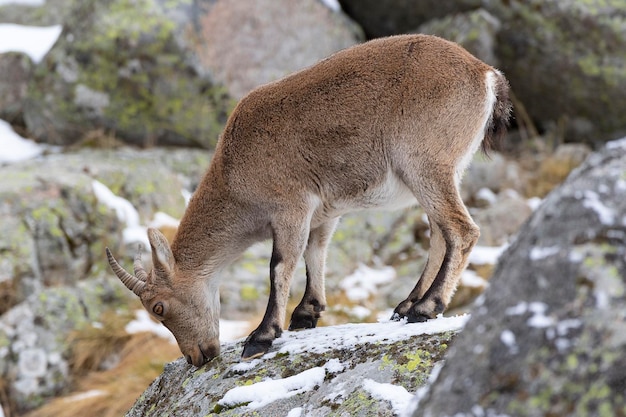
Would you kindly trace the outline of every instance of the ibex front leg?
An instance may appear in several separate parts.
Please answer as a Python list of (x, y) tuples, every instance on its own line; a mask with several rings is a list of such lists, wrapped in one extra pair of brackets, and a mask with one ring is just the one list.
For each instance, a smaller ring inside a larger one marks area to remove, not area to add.
[(303, 297), (299, 305), (295, 308), (290, 321), (289, 330), (308, 328), (315, 328), (319, 318), (326, 307), (325, 288), (325, 264), (327, 253), (327, 248), (339, 218), (335, 218), (312, 230), (311, 230), (304, 256), (306, 267), (306, 289)]
[(272, 222), (273, 236), (273, 249), (270, 264), (270, 293), (267, 308), (262, 321), (246, 340), (242, 356), (244, 360), (252, 359), (263, 355), (268, 351), (274, 339), (281, 335), (286, 315), (286, 308), (289, 292), (290, 283), (295, 271), (297, 263), (303, 253), (308, 238), (310, 217), (305, 215), (298, 219), (293, 213), (291, 215), (285, 216)]

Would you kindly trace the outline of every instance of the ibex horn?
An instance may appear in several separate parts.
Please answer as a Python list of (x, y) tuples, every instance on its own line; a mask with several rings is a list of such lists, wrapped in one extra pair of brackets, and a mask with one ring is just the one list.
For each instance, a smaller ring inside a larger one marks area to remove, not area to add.
[(140, 280), (144, 282), (146, 282), (148, 275), (143, 266), (142, 260), (141, 259), (141, 255), (143, 250), (143, 246), (139, 243), (137, 254), (135, 255), (134, 264), (134, 272), (136, 277)]
[[(117, 276), (127, 288), (134, 292), (138, 296), (140, 296), (146, 284), (145, 281), (138, 278), (132, 275), (123, 269), (115, 259), (110, 251), (107, 246), (106, 251), (108, 261), (112, 269)], [(147, 276), (144, 269), (140, 266), (140, 275), (143, 277)], [(140, 255), (136, 257), (135, 263), (137, 263), (137, 259), (138, 257), (141, 264)], [(134, 269), (137, 271), (137, 268)]]

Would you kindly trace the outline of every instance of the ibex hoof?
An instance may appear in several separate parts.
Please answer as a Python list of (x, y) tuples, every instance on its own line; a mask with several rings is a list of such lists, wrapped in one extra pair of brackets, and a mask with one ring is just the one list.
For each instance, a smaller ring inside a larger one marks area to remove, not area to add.
[(407, 322), (409, 323), (413, 323), (424, 322), (432, 318), (432, 317), (422, 313), (413, 313), (411, 310), (407, 315)]
[(292, 317), (290, 324), (288, 329), (291, 331), (305, 329), (315, 328), (317, 324), (318, 319), (310, 316), (303, 316), (305, 315), (297, 317)]
[(242, 355), (242, 360), (247, 361), (257, 358), (262, 356), (269, 351), (272, 343), (271, 342), (258, 341), (260, 342), (248, 342), (244, 347)]

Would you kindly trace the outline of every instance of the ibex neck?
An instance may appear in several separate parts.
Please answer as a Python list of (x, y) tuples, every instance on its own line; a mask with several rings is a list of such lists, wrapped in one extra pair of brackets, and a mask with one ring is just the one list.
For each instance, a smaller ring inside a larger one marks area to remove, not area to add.
[(209, 276), (226, 266), (239, 256), (244, 250), (258, 238), (253, 229), (257, 226), (251, 224), (248, 210), (231, 197), (223, 178), (217, 168), (213, 165), (191, 199), (179, 226), (176, 236), (172, 244), (172, 250), (178, 269), (201, 272), (204, 276)]

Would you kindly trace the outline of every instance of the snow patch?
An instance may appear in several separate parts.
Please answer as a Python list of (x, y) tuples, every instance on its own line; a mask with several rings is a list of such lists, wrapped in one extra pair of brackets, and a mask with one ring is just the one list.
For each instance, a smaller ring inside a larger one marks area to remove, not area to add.
[(531, 209), (533, 211), (537, 210), (543, 201), (541, 198), (537, 197), (533, 197), (527, 200), (527, 204)]
[(27, 54), (35, 63), (39, 63), (52, 47), (57, 40), (62, 30), (62, 25), (56, 25), (47, 27), (16, 25), (18, 24), (0, 24), (0, 53), (11, 52), (21, 52)]
[(91, 390), (73, 395), (65, 398), (64, 401), (67, 402), (74, 402), (92, 398), (102, 396), (107, 394), (107, 392), (106, 391), (94, 389), (95, 390)]
[(301, 407), (297, 407), (289, 411), (286, 417), (301, 417), (303, 410), (303, 408)]
[(42, 6), (45, 4), (45, 0), (0, 0), (0, 6), (9, 5), (20, 5), (29, 6), (33, 7)]
[(601, 223), (605, 225), (613, 225), (615, 218), (615, 211), (605, 205), (600, 199), (599, 195), (594, 191), (590, 190), (586, 190), (582, 192), (583, 193), (578, 192), (574, 195), (578, 198), (583, 198), (582, 204), (586, 208), (593, 210), (597, 215)]
[(508, 244), (504, 244), (504, 245), (497, 247), (479, 246), (475, 246), (472, 250), (469, 256), (469, 263), (476, 265), (495, 265), (497, 262), (500, 256), (508, 246)]
[(560, 251), (560, 247), (556, 246), (552, 246), (548, 247), (533, 247), (530, 252), (529, 256), (530, 260), (535, 261), (541, 260), (552, 256), (556, 254)]
[(477, 274), (477, 273), (471, 270), (463, 270), (461, 277), (461, 285), (472, 288), (485, 288), (488, 284), (488, 282)]
[(341, 6), (338, 0), (320, 0), (322, 3), (323, 4), (334, 12), (338, 12), (341, 11)]
[(506, 329), (502, 331), (500, 335), (500, 339), (503, 344), (508, 347), (509, 351), (511, 354), (515, 354), (519, 351), (515, 335), (511, 330), (507, 329)]
[(532, 302), (528, 303), (523, 301), (514, 306), (506, 309), (504, 314), (511, 315), (522, 315), (528, 312), (532, 314), (527, 321), (527, 326), (538, 328), (544, 328), (549, 327), (555, 324), (555, 320), (551, 317), (547, 316), (546, 313), (548, 310), (548, 305), (542, 302)]
[(397, 276), (393, 267), (386, 267), (379, 269), (374, 269), (362, 264), (360, 264), (354, 273), (344, 278), (339, 286), (345, 291), (347, 296), (351, 301), (356, 302), (367, 300), (372, 295), (376, 294), (378, 286), (391, 282)]
[(0, 164), (13, 163), (33, 158), (43, 153), (45, 147), (38, 144), (31, 140), (24, 138), (16, 133), (12, 128), (10, 124), (0, 119)]
[(486, 202), (490, 205), (494, 205), (497, 201), (498, 197), (497, 196), (491, 189), (484, 187), (483, 187), (476, 193), (475, 198)]
[[(359, 343), (391, 343), (417, 335), (442, 333), (448, 331), (457, 331), (463, 328), (470, 316), (466, 314), (461, 316), (447, 317), (440, 316), (435, 319), (420, 323), (413, 323), (409, 324), (404, 321), (385, 321), (377, 323), (353, 323), (328, 327), (321, 327), (298, 331), (284, 331), (281, 337), (275, 340), (273, 344), (278, 353), (298, 354), (304, 352), (323, 353), (331, 349), (351, 349)], [(270, 359), (271, 355), (266, 355), (262, 358)]]
[(279, 399), (290, 397), (313, 389), (324, 381), (326, 371), (324, 367), (315, 367), (287, 378), (276, 379), (274, 380), (270, 379), (249, 385), (236, 387), (226, 392), (223, 398), (218, 401), (218, 404), (228, 408), (240, 405), (245, 404), (248, 409), (257, 409)]
[(123, 241), (128, 244), (129, 243), (139, 242), (145, 245), (145, 247), (149, 247), (149, 242), (147, 236), (147, 228), (140, 225), (138, 212), (132, 204), (127, 200), (114, 194), (107, 186), (96, 180), (92, 180), (92, 188), (97, 199), (101, 203), (114, 210), (119, 220), (127, 225), (123, 232)]
[(379, 400), (385, 400), (390, 402), (393, 410), (396, 415), (403, 413), (407, 408), (414, 394), (409, 393), (404, 387), (390, 384), (391, 383), (380, 383), (368, 378), (363, 381), (363, 389), (368, 392), (369, 392), (372, 397)]

